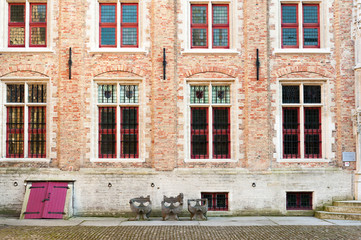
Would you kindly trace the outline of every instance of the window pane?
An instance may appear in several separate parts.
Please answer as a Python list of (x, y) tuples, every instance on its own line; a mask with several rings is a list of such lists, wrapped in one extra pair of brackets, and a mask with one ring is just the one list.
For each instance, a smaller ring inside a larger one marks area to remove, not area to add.
[(318, 28), (304, 28), (304, 45), (307, 46), (317, 46), (318, 44), (318, 38), (319, 40), (318, 32)]
[(31, 27), (31, 45), (45, 45), (46, 43), (46, 28), (44, 27)]
[(137, 85), (120, 85), (120, 103), (138, 103), (139, 94)]
[(25, 43), (25, 28), (23, 27), (11, 27), (10, 29), (10, 33), (9, 40), (10, 40), (9, 44), (12, 45), (24, 45)]
[(282, 23), (297, 23), (297, 6), (288, 6), (282, 5)]
[(28, 101), (31, 103), (46, 103), (46, 99), (47, 95), (46, 90), (46, 85), (44, 84), (29, 84), (28, 87), (28, 92), (29, 96), (28, 97)]
[(46, 22), (46, 5), (32, 5), (31, 10), (32, 8), (31, 15), (31, 22), (36, 23), (42, 23)]
[(218, 47), (228, 47), (228, 28), (222, 29), (216, 28), (218, 29), (213, 29), (213, 46)]
[(303, 208), (310, 208), (311, 206), (311, 194), (304, 193), (306, 194), (301, 194), (300, 197), (300, 207)]
[(321, 86), (304, 86), (304, 102), (307, 103), (321, 103)]
[(213, 195), (211, 194), (207, 194), (203, 193), (202, 196), (202, 198), (204, 198), (208, 199), (208, 210), (214, 209), (213, 208), (213, 200), (212, 202), (213, 198)]
[(24, 120), (23, 107), (8, 107), (7, 110), (7, 124), (6, 122), (7, 131), (6, 138), (7, 152), (6, 156), (10, 158), (23, 157), (23, 153), (24, 133), (23, 131), (24, 127)]
[(228, 86), (212, 86), (212, 103), (222, 103), (229, 104), (230, 102), (230, 87)]
[(282, 40), (283, 46), (297, 46), (297, 28), (283, 28), (282, 31)]
[(299, 96), (299, 86), (282, 86), (282, 102), (285, 103), (300, 103)]
[(191, 90), (190, 103), (208, 103), (208, 86), (191, 86)]
[(101, 28), (101, 45), (108, 45), (112, 46), (116, 44), (115, 41), (116, 35), (115, 37), (116, 28), (103, 28), (105, 27)]
[(136, 46), (137, 44), (138, 36), (137, 38), (138, 33), (137, 32), (137, 28), (122, 28), (122, 45)]
[(29, 156), (30, 158), (35, 157), (46, 157), (46, 108), (44, 107), (29, 107), (29, 141), (28, 139), (29, 145)]
[(207, 144), (208, 144), (207, 137), (206, 135), (193, 135), (192, 138), (192, 156), (194, 156), (196, 158), (203, 157), (207, 156), (207, 149), (208, 151)]
[(192, 6), (192, 24), (207, 24), (207, 7), (205, 6)]
[(128, 107), (130, 108), (122, 108), (122, 119), (121, 128), (124, 129), (137, 129), (138, 127), (138, 110), (135, 106), (134, 108)]
[(305, 129), (320, 129), (320, 118), (319, 120), (320, 114), (320, 109), (318, 108), (305, 108)]
[(318, 23), (318, 6), (306, 5), (304, 5), (303, 8), (303, 19), (304, 23)]
[(297, 195), (294, 193), (287, 193), (287, 200), (286, 198), (287, 204), (287, 209), (290, 208), (297, 208)]
[(191, 108), (191, 135), (192, 133), (191, 140), (191, 147), (192, 151), (191, 152), (192, 158), (208, 158), (208, 115), (207, 117), (208, 112), (208, 108)]
[(115, 134), (101, 134), (100, 137), (100, 143), (101, 141), (100, 148), (100, 157), (103, 158), (114, 158), (115, 156), (115, 144), (116, 146)]
[(102, 158), (112, 158), (116, 157), (116, 109), (117, 108), (113, 107), (108, 108), (104, 107), (105, 108), (99, 108), (99, 157)]
[(217, 204), (216, 202), (216, 207), (220, 209), (225, 209), (226, 207), (226, 198), (225, 194), (217, 194), (216, 198)]
[(138, 144), (137, 135), (135, 134), (122, 134), (122, 138), (121, 142), (122, 148), (122, 157), (131, 158), (133, 158), (137, 156), (138, 152), (137, 148)]
[(98, 102), (101, 103), (116, 103), (117, 99), (116, 98), (116, 85), (98, 85)]
[(25, 10), (25, 5), (10, 5), (10, 22), (13, 23), (23, 23), (25, 22), (25, 18), (24, 17), (25, 13), (24, 8)]
[(122, 22), (125, 23), (137, 23), (137, 5), (133, 5), (123, 4), (122, 9)]
[(228, 24), (228, 6), (213, 6), (213, 24)]
[(214, 157), (217, 158), (229, 158), (229, 135), (213, 135), (214, 151)]
[(101, 23), (115, 23), (116, 21), (116, 14), (115, 9), (116, 11), (116, 6), (114, 5), (100, 5), (101, 9)]
[(299, 115), (298, 108), (284, 108), (283, 111), (283, 156), (286, 158), (295, 158), (300, 157), (299, 154)]
[(214, 123), (214, 129), (229, 129), (229, 108), (213, 108), (213, 112), (214, 116), (213, 115)]
[(105, 108), (100, 108), (100, 130), (113, 129), (115, 129), (116, 123), (116, 115), (115, 113), (116, 111), (114, 107), (109, 108), (103, 107)]
[(24, 103), (24, 85), (10, 84), (8, 84), (7, 87), (7, 102), (10, 103)]
[(192, 128), (193, 130), (197, 130), (201, 129), (206, 130), (208, 126), (207, 115), (207, 109), (192, 108), (191, 110), (192, 112)]
[(207, 45), (207, 30), (205, 29), (192, 29), (192, 46), (206, 47)]
[[(320, 154), (320, 136), (317, 134), (306, 134), (305, 137), (305, 154), (308, 155), (307, 158), (317, 158)], [(310, 155), (312, 156), (309, 156)]]
[(298, 109), (296, 108), (284, 108), (283, 111), (283, 128), (286, 129), (298, 129), (299, 124), (298, 119), (299, 121), (298, 113)]

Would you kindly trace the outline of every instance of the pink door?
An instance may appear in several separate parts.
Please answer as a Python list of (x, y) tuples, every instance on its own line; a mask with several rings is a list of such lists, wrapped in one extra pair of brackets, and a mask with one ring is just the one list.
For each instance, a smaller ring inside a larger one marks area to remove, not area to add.
[(68, 182), (34, 182), (30, 188), (30, 194), (25, 215), (25, 219), (44, 218), (51, 218), (62, 219), (63, 217), (66, 197), (68, 186)]

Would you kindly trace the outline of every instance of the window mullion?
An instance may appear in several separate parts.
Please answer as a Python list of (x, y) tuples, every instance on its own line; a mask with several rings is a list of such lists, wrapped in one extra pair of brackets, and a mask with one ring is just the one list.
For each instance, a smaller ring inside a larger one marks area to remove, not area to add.
[(122, 115), (121, 109), (119, 104), (120, 102), (120, 86), (117, 82), (116, 86), (117, 96), (117, 105), (116, 110), (117, 108), (116, 117), (116, 158), (119, 159), (121, 155), (121, 131), (121, 118), (122, 120), (121, 113)]
[(208, 135), (209, 137), (208, 141), (209, 155), (208, 153), (209, 159), (213, 159), (213, 109), (211, 105), (208, 108), (208, 130), (209, 128), (208, 133), (209, 131)]
[(24, 89), (25, 87), (24, 98), (24, 118), (24, 151), (23, 149), (24, 158), (27, 158), (28, 156), (28, 149), (29, 151), (28, 145), (29, 133), (28, 135), (29, 127), (29, 122), (28, 105), (28, 84), (25, 84)]
[(116, 36), (117, 41), (116, 45), (117, 43), (117, 47), (118, 49), (121, 45), (122, 34), (121, 23), (122, 16), (121, 13), (121, 4), (118, 0), (117, 5), (117, 18), (119, 19), (116, 19), (117, 25), (116, 27), (117, 31), (116, 31), (118, 36)]
[(297, 18), (298, 24), (298, 34), (299, 48), (302, 49), (303, 47), (303, 38), (304, 40), (303, 33), (304, 35), (303, 26), (303, 6), (302, 2), (299, 2), (298, 7), (298, 20)]
[(212, 49), (213, 47), (213, 25), (212, 27), (213, 21), (213, 11), (212, 4), (210, 1), (208, 4), (208, 17), (207, 15), (208, 21), (207, 33), (208, 35), (208, 48)]
[[(300, 105), (301, 103), (299, 114), (300, 114), (299, 118), (300, 126), (300, 157), (303, 158), (305, 157), (304, 152), (304, 137), (305, 139), (304, 132), (304, 88), (303, 90), (304, 86), (302, 83), (300, 86)], [(302, 44), (301, 46), (303, 46)]]
[(30, 43), (30, 3), (27, 1), (26, 0), (25, 7), (25, 48), (28, 48)]

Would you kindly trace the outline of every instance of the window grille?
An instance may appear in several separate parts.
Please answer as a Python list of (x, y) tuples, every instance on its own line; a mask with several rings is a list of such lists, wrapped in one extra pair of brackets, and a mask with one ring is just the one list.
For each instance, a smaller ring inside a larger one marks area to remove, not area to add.
[(136, 107), (121, 107), (121, 115), (122, 113), (121, 120), (122, 118), (121, 127), (121, 157), (126, 158), (137, 158), (138, 156), (138, 108)]
[(285, 158), (299, 158), (300, 156), (299, 141), (300, 143), (300, 131), (299, 126), (300, 128), (299, 119), (299, 109), (297, 108), (283, 108), (283, 147), (284, 151), (283, 156)]
[(31, 103), (46, 103), (47, 94), (46, 93), (46, 85), (33, 84), (29, 84), (28, 87), (29, 94), (28, 101)]
[(120, 85), (120, 103), (138, 103), (139, 94), (137, 85)]
[(213, 152), (214, 150), (213, 157), (216, 158), (230, 158), (230, 151), (229, 153), (230, 145), (230, 115), (229, 108), (213, 108)]
[(6, 142), (7, 148), (7, 154), (6, 154), (8, 158), (20, 158), (24, 157), (24, 114), (23, 107), (8, 107), (7, 110), (7, 138)]
[(209, 101), (209, 99), (208, 86), (191, 86), (191, 90), (190, 103), (192, 104), (201, 103), (199, 104), (208, 103)]
[(29, 135), (29, 141), (28, 139), (29, 145), (29, 157), (33, 158), (45, 158), (46, 156), (46, 108), (44, 107), (29, 107), (29, 129), (28, 127)]
[(201, 193), (201, 198), (205, 198), (208, 199), (208, 210), (211, 211), (228, 211), (228, 193)]
[(230, 86), (212, 86), (212, 103), (217, 104), (217, 103), (222, 104), (229, 104), (230, 102)]
[(115, 85), (98, 85), (98, 103), (116, 103), (117, 101), (117, 86)]
[(191, 157), (194, 158), (208, 158), (208, 108), (191, 108), (191, 143), (192, 152)]
[(99, 157), (102, 158), (115, 158), (116, 156), (116, 108), (114, 107), (100, 107), (99, 110)]
[(319, 108), (305, 108), (305, 124), (304, 128), (305, 134), (304, 132), (305, 138), (305, 157), (308, 158), (321, 158), (321, 147), (322, 143), (321, 138), (321, 120), (320, 122), (321, 114), (321, 109)]
[(287, 192), (286, 195), (286, 209), (289, 210), (312, 210), (312, 192)]

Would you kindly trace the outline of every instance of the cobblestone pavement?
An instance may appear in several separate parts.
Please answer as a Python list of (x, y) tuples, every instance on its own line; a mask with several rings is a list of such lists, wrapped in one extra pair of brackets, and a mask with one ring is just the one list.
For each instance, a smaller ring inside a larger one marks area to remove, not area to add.
[(343, 239), (356, 240), (361, 239), (361, 226), (223, 226), (219, 227), (197, 226), (128, 226), (106, 227), (94, 227), (82, 226), (60, 227), (22, 226), (0, 226), (0, 239), (20, 239), (37, 239), (41, 240), (54, 239), (84, 239), (88, 240), (97, 239), (147, 239), (168, 240), (177, 239), (191, 240), (196, 239), (226, 240), (253, 239), (260, 240), (265, 239), (269, 240), (274, 239), (316, 239), (339, 240)]

